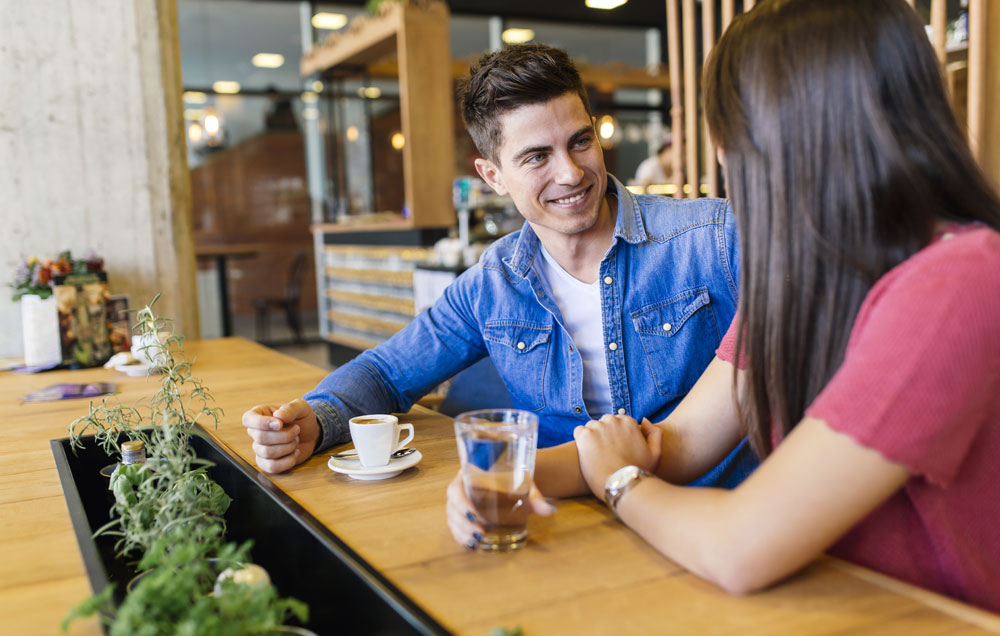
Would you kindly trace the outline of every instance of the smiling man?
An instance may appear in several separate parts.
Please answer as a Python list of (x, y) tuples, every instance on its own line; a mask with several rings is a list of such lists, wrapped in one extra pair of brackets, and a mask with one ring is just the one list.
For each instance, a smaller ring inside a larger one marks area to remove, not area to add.
[[(510, 196), (526, 221), (522, 230), (494, 242), (478, 264), (459, 276), (438, 301), (393, 338), (334, 371), (300, 401), (254, 407), (243, 415), (260, 468), (271, 473), (287, 470), (316, 452), (349, 439), (348, 419), (356, 414), (402, 412), (443, 380), (489, 355), (517, 407), (540, 415), (539, 447), (553, 446), (573, 441), (573, 428), (608, 413), (660, 421), (669, 414), (706, 368), (737, 306), (737, 228), (725, 201), (717, 199), (682, 200), (633, 195), (606, 171), (587, 96), (575, 67), (564, 51), (539, 44), (512, 46), (483, 56), (472, 69), (462, 94), (463, 117), (481, 156), (475, 163), (478, 173), (498, 194)], [(730, 486), (740, 481), (757, 462), (743, 444), (702, 482)]]

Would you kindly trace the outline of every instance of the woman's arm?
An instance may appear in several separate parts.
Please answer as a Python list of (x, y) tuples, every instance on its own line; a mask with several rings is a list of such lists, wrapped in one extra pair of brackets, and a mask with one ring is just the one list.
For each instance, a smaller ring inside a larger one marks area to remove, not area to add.
[[(657, 475), (672, 483), (687, 483), (704, 474), (719, 463), (741, 440), (742, 436), (733, 388), (733, 366), (715, 357), (690, 392), (667, 419), (657, 425), (663, 432)], [(589, 487), (581, 470), (576, 441), (537, 451), (534, 480), (540, 491), (548, 497), (569, 497), (587, 494)], [(649, 457), (629, 457), (630, 462), (652, 471), (658, 466), (654, 459), (651, 464)]]
[[(833, 431), (822, 421), (806, 417), (749, 479), (733, 491), (699, 488), (680, 488), (654, 478), (644, 479), (619, 500), (618, 512), (622, 520), (663, 554), (693, 572), (731, 592), (741, 594), (766, 587), (803, 567), (894, 493), (909, 477), (906, 469), (843, 434)], [(627, 460), (608, 456), (616, 438), (631, 433), (620, 421), (591, 423), (576, 434), (582, 462), (592, 489)]]

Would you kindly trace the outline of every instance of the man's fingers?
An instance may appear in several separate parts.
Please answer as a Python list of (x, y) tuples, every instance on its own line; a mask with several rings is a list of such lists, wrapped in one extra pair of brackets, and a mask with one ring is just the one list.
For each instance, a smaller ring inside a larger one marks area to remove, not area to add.
[(242, 422), (243, 426), (249, 429), (264, 430), (280, 430), (283, 424), (281, 420), (273, 415), (270, 407), (265, 405), (255, 407), (245, 412), (242, 417)]
[(252, 428), (247, 429), (248, 434), (256, 444), (266, 445), (285, 444), (295, 441), (298, 437), (300, 432), (300, 427), (296, 425), (280, 431), (261, 430)]
[(258, 458), (273, 459), (278, 459), (293, 454), (298, 446), (298, 441), (294, 439), (291, 443), (272, 445), (265, 445), (254, 443), (252, 446), (253, 451)]
[(296, 465), (298, 457), (298, 453), (296, 452), (278, 459), (268, 459), (257, 456), (255, 460), (259, 468), (265, 472), (272, 474), (283, 472), (292, 468)]
[(282, 405), (274, 411), (274, 416), (285, 422), (291, 422), (307, 415), (311, 410), (307, 402), (300, 399), (296, 399)]

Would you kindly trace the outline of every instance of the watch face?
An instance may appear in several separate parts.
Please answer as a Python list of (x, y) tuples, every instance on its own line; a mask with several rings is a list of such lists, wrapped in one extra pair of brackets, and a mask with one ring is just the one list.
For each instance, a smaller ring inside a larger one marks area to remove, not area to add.
[(608, 481), (607, 487), (608, 489), (617, 490), (635, 478), (638, 472), (638, 468), (635, 466), (625, 466), (612, 474)]

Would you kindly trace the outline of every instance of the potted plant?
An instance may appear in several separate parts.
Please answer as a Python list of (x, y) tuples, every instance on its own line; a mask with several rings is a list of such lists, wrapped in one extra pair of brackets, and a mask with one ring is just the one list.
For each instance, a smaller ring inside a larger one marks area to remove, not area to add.
[(119, 537), (115, 547), (120, 557), (134, 559), (145, 573), (129, 590), (119, 608), (111, 610), (112, 584), (73, 610), (63, 623), (100, 611), (109, 618), (110, 634), (268, 634), (292, 615), (305, 622), (308, 610), (300, 601), (279, 598), (275, 589), (250, 577), (219, 574), (237, 572), (250, 565), (250, 543), (239, 545), (226, 541), (224, 516), (232, 500), (207, 474), (212, 463), (198, 458), (189, 443), (192, 435), (201, 434), (195, 425), (203, 420), (216, 426), (222, 410), (212, 407), (213, 399), (205, 386), (195, 377), (183, 351), (183, 338), (173, 333), (171, 321), (157, 317), (152, 309), (157, 298), (138, 312), (135, 329), (139, 335), (166, 334), (155, 339), (160, 386), (147, 404), (125, 405), (109, 397), (70, 425), (71, 447), (81, 447), (83, 434), (93, 433), (96, 442), (110, 457), (119, 452), (125, 440), (143, 441), (149, 458), (144, 462), (117, 465), (108, 485), (114, 494), (110, 522), (96, 532)]

